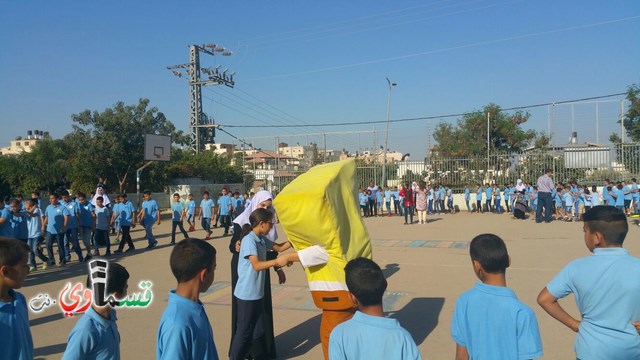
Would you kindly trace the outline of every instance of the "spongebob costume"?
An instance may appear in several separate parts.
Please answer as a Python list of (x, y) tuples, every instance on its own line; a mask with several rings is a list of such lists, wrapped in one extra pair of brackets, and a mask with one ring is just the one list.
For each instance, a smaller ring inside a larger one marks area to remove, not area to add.
[[(298, 177), (283, 189), (281, 193), (274, 199), (274, 206), (277, 210), (278, 217), (290, 242), (299, 255), (307, 276), (312, 297), (316, 306), (323, 310), (320, 334), (325, 359), (328, 359), (328, 343), (331, 330), (337, 325), (351, 318), (355, 310), (354, 303), (349, 299), (344, 269), (348, 261), (360, 257), (371, 258), (372, 253), (369, 235), (360, 217), (355, 178), (355, 159), (350, 159), (316, 166)], [(324, 260), (305, 266), (305, 258), (317, 258), (318, 249), (327, 254)]]

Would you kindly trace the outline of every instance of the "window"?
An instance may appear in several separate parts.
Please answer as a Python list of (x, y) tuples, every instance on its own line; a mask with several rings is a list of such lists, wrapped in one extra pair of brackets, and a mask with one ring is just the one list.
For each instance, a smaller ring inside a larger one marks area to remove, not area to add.
[(29, 141), (25, 141), (24, 144), (25, 148), (27, 146), (29, 146)]

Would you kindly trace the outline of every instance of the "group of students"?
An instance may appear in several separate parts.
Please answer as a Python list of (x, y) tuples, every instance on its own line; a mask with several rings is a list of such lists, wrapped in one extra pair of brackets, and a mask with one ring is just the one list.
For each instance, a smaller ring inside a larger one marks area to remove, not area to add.
[[(599, 205), (613, 206), (621, 210), (628, 216), (637, 215), (640, 211), (640, 194), (636, 180), (632, 178), (630, 183), (620, 181), (613, 183), (606, 178), (600, 192), (597, 186), (590, 187), (579, 184), (576, 180), (571, 180), (566, 183), (557, 182), (551, 190), (552, 208), (557, 220), (572, 221), (581, 221), (586, 210)], [(526, 213), (535, 214), (538, 206), (538, 187), (519, 179), (516, 184), (506, 184), (502, 187), (496, 184), (483, 186), (476, 184), (475, 194), (476, 204), (474, 209), (470, 206), (471, 196), (469, 185), (464, 188), (464, 199), (468, 212), (482, 213), (489, 212), (513, 214), (517, 218), (524, 219)], [(501, 205), (504, 198), (504, 207)]]
[(428, 184), (423, 181), (410, 183), (407, 181), (398, 189), (387, 188), (382, 189), (377, 186), (371, 181), (369, 187), (361, 189), (359, 195), (359, 202), (362, 212), (362, 217), (379, 216), (384, 216), (387, 210), (386, 216), (390, 217), (395, 214), (405, 217), (405, 224), (413, 224), (413, 216), (417, 214), (419, 223), (426, 223), (426, 215), (451, 213), (455, 215), (454, 198), (454, 194), (452, 189), (449, 185)]
[[(540, 291), (537, 302), (546, 312), (577, 334), (574, 346), (577, 359), (640, 359), (640, 303), (636, 300), (640, 289), (640, 259), (633, 257), (622, 247), (628, 230), (626, 215), (610, 206), (597, 206), (585, 211), (583, 228), (585, 245), (594, 255), (574, 260), (567, 265)], [(531, 308), (519, 301), (506, 282), (506, 270), (512, 263), (504, 241), (495, 234), (481, 234), (471, 241), (469, 249), (473, 272), (480, 281), (457, 299), (451, 322), (451, 335), (456, 345), (456, 359), (530, 359), (542, 357), (543, 352), (537, 318)], [(173, 248), (169, 264), (178, 286), (169, 293), (169, 300), (158, 327), (156, 353), (158, 359), (218, 359), (213, 332), (199, 295), (212, 285), (216, 266), (216, 249), (207, 242), (196, 239), (184, 239)], [(352, 318), (336, 326), (330, 334), (328, 359), (420, 359), (421, 355), (410, 334), (394, 319), (385, 317), (382, 299), (387, 283), (380, 267), (370, 259), (356, 258), (345, 266), (346, 283), (357, 310)], [(273, 267), (280, 268), (300, 259), (295, 252), (271, 260), (267, 259), (267, 250), (283, 251), (291, 247), (285, 243), (278, 244), (267, 239), (273, 228), (273, 214), (266, 199), (248, 214), (248, 225), (239, 226), (244, 236), (239, 245), (238, 277), (234, 292), (237, 303), (234, 333), (229, 352), (230, 359), (268, 358), (267, 353), (251, 353), (256, 342), (264, 341), (264, 291), (266, 270)], [(13, 359), (32, 359), (33, 345), (29, 327), (26, 300), (17, 290), (21, 287), (28, 272), (28, 247), (16, 239), (0, 238), (0, 326), (7, 329), (0, 338), (2, 353)], [(63, 359), (120, 358), (119, 339), (115, 311), (108, 303), (104, 308), (94, 304), (75, 325), (69, 336)], [(110, 263), (106, 293), (121, 299), (126, 296), (129, 273), (120, 264)], [(568, 314), (557, 301), (572, 293), (575, 297), (581, 318), (577, 319)]]
[[(249, 205), (255, 193), (242, 195), (239, 191), (231, 192), (224, 187), (219, 194), (217, 200), (212, 199), (208, 190), (203, 192), (203, 198), (200, 203), (198, 215), (196, 212), (196, 204), (193, 198), (193, 194), (189, 194), (186, 204), (182, 204), (178, 193), (173, 195), (174, 199), (172, 204), (173, 218), (175, 223), (180, 218), (179, 213), (182, 217), (186, 217), (189, 227), (189, 231), (195, 231), (196, 220), (200, 220), (202, 229), (206, 232), (205, 239), (209, 240), (212, 233), (212, 221), (214, 220), (213, 228), (217, 228), (219, 222), (224, 231), (224, 236), (229, 235), (229, 230), (232, 224), (232, 220), (241, 214)], [(185, 233), (182, 227), (181, 232)]]
[[(126, 194), (121, 195), (116, 205), (110, 207), (106, 195), (99, 186), (91, 200), (82, 192), (76, 194), (76, 199), (72, 198), (67, 190), (50, 193), (49, 204), (43, 211), (36, 192), (31, 199), (24, 200), (20, 194), (13, 198), (0, 199), (0, 236), (17, 239), (27, 244), (30, 254), (30, 271), (37, 271), (36, 257), (42, 261), (42, 269), (56, 265), (53, 249), (54, 243), (58, 248), (58, 265), (62, 266), (71, 261), (71, 250), (76, 253), (79, 262), (87, 261), (93, 256), (100, 256), (100, 247), (105, 247), (105, 255), (111, 255), (109, 236), (110, 229), (115, 226), (122, 235), (117, 253), (122, 253), (125, 244), (129, 244), (129, 250), (133, 250), (133, 245), (129, 232), (131, 227), (135, 227), (136, 221), (135, 206), (127, 200)], [(41, 246), (43, 242), (47, 251), (47, 257), (43, 252)], [(84, 255), (80, 243), (80, 239), (86, 251)], [(144, 212), (138, 215), (144, 216)]]
[[(540, 292), (536, 301), (549, 314), (577, 334), (574, 347), (578, 359), (640, 359), (640, 303), (636, 300), (640, 289), (640, 259), (633, 257), (622, 247), (628, 231), (628, 223), (625, 214), (611, 206), (595, 206), (585, 212), (583, 228), (586, 247), (594, 255), (569, 262)], [(473, 272), (481, 281), (457, 299), (451, 322), (451, 336), (456, 344), (456, 359), (529, 359), (541, 357), (543, 353), (537, 318), (531, 308), (519, 301), (506, 282), (506, 270), (512, 263), (504, 241), (493, 234), (481, 234), (471, 241), (469, 250)], [(178, 286), (169, 293), (169, 299), (158, 328), (156, 355), (158, 359), (218, 359), (211, 325), (198, 296), (213, 284), (217, 250), (204, 240), (186, 239), (176, 244), (171, 253), (169, 264)], [(347, 287), (358, 309), (352, 319), (335, 327), (330, 335), (328, 357), (334, 359), (421, 359), (420, 354), (411, 336), (396, 320), (384, 317), (382, 299), (387, 283), (379, 266), (369, 259), (356, 258), (345, 266)], [(230, 359), (245, 359), (255, 344), (263, 339), (265, 283), (266, 269), (283, 267), (301, 259), (296, 252), (270, 260), (266, 258), (268, 250), (284, 251), (291, 247), (288, 242), (278, 244), (268, 239), (273, 230), (273, 212), (270, 206), (271, 197), (266, 197), (244, 212), (248, 217), (237, 222), (242, 238), (240, 242), (230, 244), (238, 254), (237, 271), (238, 278), (233, 292), (236, 302), (234, 332), (229, 352)], [(0, 328), (7, 329), (0, 338), (0, 347), (10, 359), (32, 359), (33, 349), (25, 297), (17, 291), (23, 284), (28, 271), (29, 250), (26, 244), (14, 239), (0, 238)], [(120, 353), (115, 311), (108, 303), (104, 308), (94, 304), (71, 330), (63, 359), (105, 358), (118, 360)], [(128, 271), (119, 264), (111, 263), (108, 268), (107, 295), (123, 298), (127, 293)], [(581, 319), (575, 319), (565, 311), (558, 301), (571, 293), (575, 296)], [(263, 351), (261, 357), (252, 353), (253, 358), (269, 358)], [(91, 287), (91, 278), (87, 277), (87, 286)]]

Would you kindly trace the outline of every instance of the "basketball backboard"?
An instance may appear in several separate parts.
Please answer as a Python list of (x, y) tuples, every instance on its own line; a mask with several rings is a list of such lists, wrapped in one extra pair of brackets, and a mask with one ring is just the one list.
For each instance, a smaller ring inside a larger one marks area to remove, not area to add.
[(150, 134), (145, 134), (145, 152), (144, 156), (146, 161), (170, 161), (171, 151), (171, 136), (166, 136)]

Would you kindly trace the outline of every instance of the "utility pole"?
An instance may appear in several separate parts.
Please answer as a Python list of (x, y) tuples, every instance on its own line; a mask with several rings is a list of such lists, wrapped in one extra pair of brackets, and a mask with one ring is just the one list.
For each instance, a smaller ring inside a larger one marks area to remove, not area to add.
[[(200, 53), (214, 56), (219, 53), (224, 56), (231, 56), (232, 52), (216, 44), (209, 43), (201, 45), (190, 45), (190, 63), (168, 66), (167, 69), (172, 71), (172, 74), (180, 78), (183, 76), (182, 69), (186, 69), (186, 73), (189, 75), (190, 95), (189, 125), (191, 129), (190, 146), (193, 151), (198, 153), (204, 150), (205, 144), (214, 142), (215, 132), (214, 122), (202, 110), (202, 86), (215, 85), (225, 85), (232, 88), (235, 84), (233, 79), (235, 72), (227, 75), (228, 69), (220, 71), (220, 64), (214, 68), (200, 68)], [(201, 72), (207, 74), (208, 79), (201, 79)]]
[(387, 158), (388, 136), (389, 132), (390, 112), (390, 106), (391, 88), (397, 85), (396, 83), (392, 83), (387, 77), (388, 87), (388, 93), (387, 112), (386, 127), (385, 136), (385, 140), (383, 152), (382, 180), (381, 186), (386, 188), (386, 168)]

